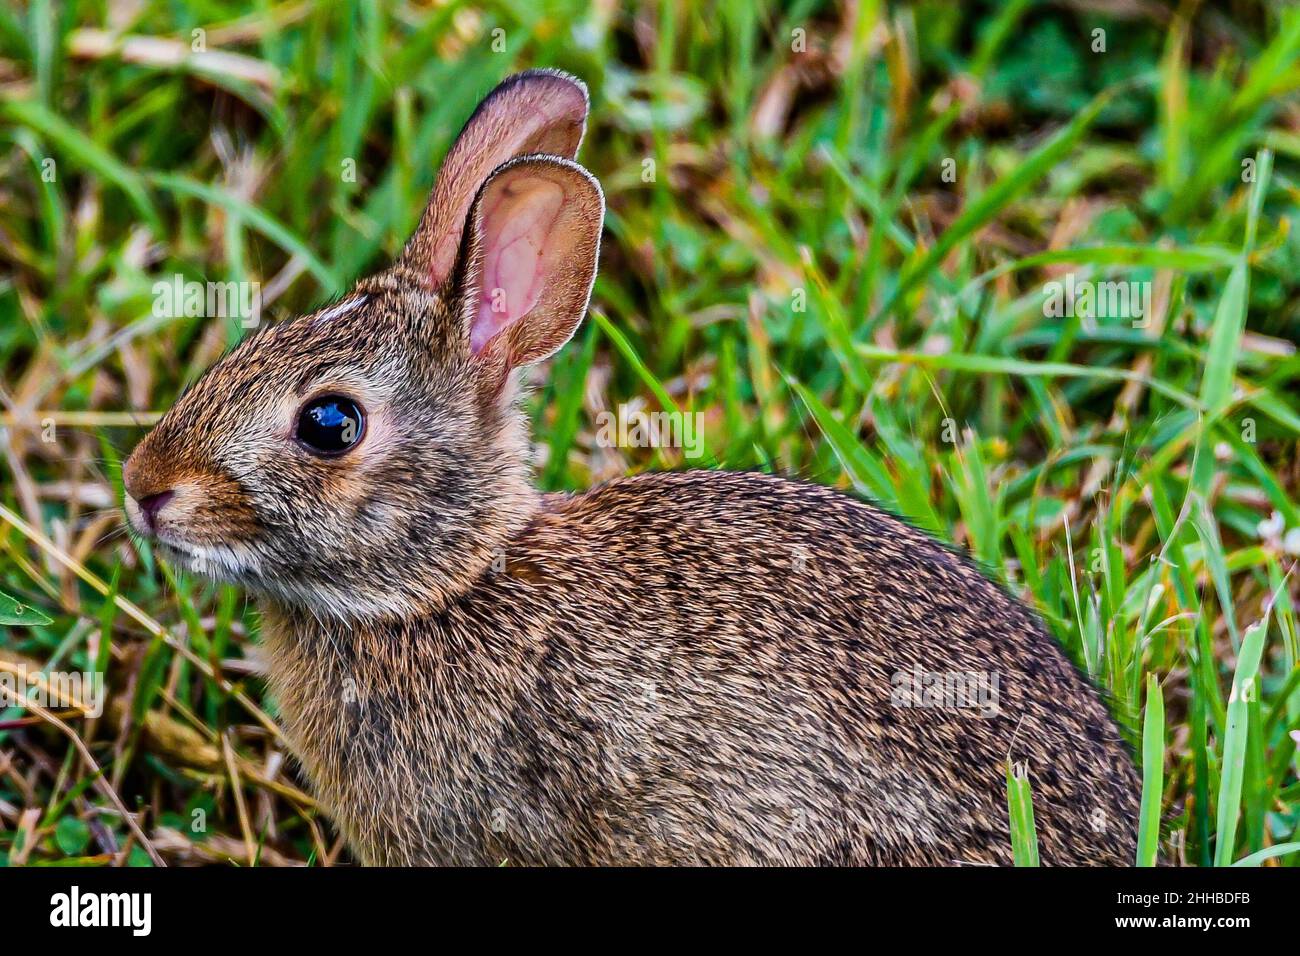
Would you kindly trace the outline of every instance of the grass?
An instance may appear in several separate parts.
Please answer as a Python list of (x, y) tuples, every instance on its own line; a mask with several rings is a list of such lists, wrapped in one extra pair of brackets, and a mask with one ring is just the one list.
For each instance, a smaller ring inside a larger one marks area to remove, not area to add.
[[(538, 374), (531, 404), (543, 486), (574, 490), (622, 473), (687, 464), (775, 470), (855, 489), (975, 555), (994, 577), (1039, 610), (1070, 655), (1104, 688), (1144, 767), (1139, 857), (1203, 865), (1300, 866), (1300, 656), (1295, 605), (1300, 497), (1300, 243), (1290, 230), (1300, 196), (1300, 10), (1281, 2), (1116, 6), (1113, 18), (1079, 4), (723, 3), (651, 5), (261, 2), (95, 3), (34, 1), (0, 10), (0, 380), (4, 432), (0, 527), (0, 668), (106, 672), (106, 707), (95, 717), (68, 694), (0, 712), (0, 863), (234, 862), (240, 865), (332, 864), (347, 855), (293, 772), (253, 662), (258, 621), (240, 593), (176, 576), (120, 534), (120, 461), (156, 414), (245, 330), (223, 319), (154, 317), (152, 285), (161, 279), (260, 281), (270, 320), (315, 306), (394, 255), (415, 223), (442, 152), (479, 98), (509, 71), (548, 64), (585, 78), (594, 112), (581, 158), (604, 183), (610, 209), (592, 316), (570, 346)], [(625, 401), (703, 414), (706, 460), (684, 463), (678, 450), (597, 447), (595, 416)], [(1148, 282), (1148, 315), (1089, 319), (1050, 305), (1053, 282)], [(1017, 860), (1034, 860), (1030, 784), (1008, 768)]]

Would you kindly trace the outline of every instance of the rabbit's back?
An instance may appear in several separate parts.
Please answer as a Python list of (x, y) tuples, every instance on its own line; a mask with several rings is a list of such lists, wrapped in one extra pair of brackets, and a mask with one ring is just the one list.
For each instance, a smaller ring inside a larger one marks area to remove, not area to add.
[(891, 516), (831, 489), (755, 474), (689, 472), (621, 479), (574, 497), (552, 496), (474, 589), (435, 615), (354, 632), (338, 642), (322, 641), (315, 625), (271, 611), (267, 624), (276, 691), (307, 768), (362, 855), (376, 862), (949, 864), (1010, 862), (1004, 771), (1008, 757), (1030, 768), (1041, 857), (1047, 863), (1130, 863), (1138, 795), (1137, 773), (1101, 700), (1033, 617), (961, 558)]

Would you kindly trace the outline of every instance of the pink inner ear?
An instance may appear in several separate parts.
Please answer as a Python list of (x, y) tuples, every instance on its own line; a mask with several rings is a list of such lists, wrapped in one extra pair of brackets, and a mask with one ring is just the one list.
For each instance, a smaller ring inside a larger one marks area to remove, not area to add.
[(564, 191), (560, 185), (542, 177), (509, 177), (486, 197), (482, 220), (482, 264), (479, 307), (472, 321), (470, 340), (475, 355), (496, 335), (522, 318), (537, 304), (548, 279), (547, 244), (564, 201)]

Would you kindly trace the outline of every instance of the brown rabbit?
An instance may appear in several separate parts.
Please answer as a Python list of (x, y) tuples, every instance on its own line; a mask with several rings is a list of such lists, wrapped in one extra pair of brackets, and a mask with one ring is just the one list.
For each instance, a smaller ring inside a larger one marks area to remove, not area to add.
[(604, 200), (598, 183), (574, 161), (588, 112), (585, 86), (561, 73), (533, 71), (507, 79), (478, 107), (449, 153), (416, 233), (395, 265), (324, 310), (256, 333), (209, 371), (136, 448), (124, 470), (128, 518), (173, 564), (245, 586), (260, 600), (271, 687), (298, 757), (359, 858), (369, 864), (980, 864), (1011, 861), (1005, 775), (1008, 757), (1030, 770), (1041, 858), (1046, 863), (1131, 863), (1139, 792), (1134, 766), (1102, 701), (1033, 616), (960, 557), (893, 517), (833, 489), (763, 475), (703, 471), (622, 478), (578, 495), (541, 495), (533, 486), (515, 371), (554, 354), (582, 322), (596, 270)]

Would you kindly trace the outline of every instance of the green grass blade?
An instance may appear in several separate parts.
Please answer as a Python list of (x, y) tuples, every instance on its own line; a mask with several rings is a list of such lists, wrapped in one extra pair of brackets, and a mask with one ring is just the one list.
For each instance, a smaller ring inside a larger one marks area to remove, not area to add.
[(1230, 865), (1234, 854), (1237, 824), (1239, 817), (1246, 757), (1249, 701), (1257, 694), (1258, 671), (1267, 633), (1269, 615), (1250, 627), (1244, 637), (1227, 707), (1227, 724), (1221, 759), (1222, 772), (1218, 797), (1218, 809), (1214, 863), (1217, 867)]
[(40, 626), (52, 624), (52, 619), (39, 610), (23, 603), (0, 591), (0, 624), (23, 626)]
[(1233, 867), (1255, 867), (1270, 859), (1295, 853), (1300, 853), (1300, 842), (1288, 842), (1275, 845), (1249, 855), (1233, 863)]
[(316, 278), (327, 296), (332, 296), (343, 290), (344, 284), (339, 275), (322, 261), (301, 238), (264, 210), (247, 202), (225, 189), (179, 175), (167, 173), (152, 173), (148, 179), (162, 189), (196, 198), (220, 207), (240, 218), (290, 254), (300, 258), (307, 268)]
[(808, 409), (832, 448), (844, 471), (858, 490), (889, 509), (898, 509), (898, 497), (887, 468), (879, 457), (865, 447), (853, 432), (837, 419), (833, 412), (802, 384), (787, 377), (786, 382)]
[(1165, 728), (1163, 699), (1158, 678), (1150, 673), (1147, 682), (1147, 694), (1142, 736), (1143, 784), (1139, 822), (1137, 857), (1136, 864), (1142, 867), (1156, 866), (1159, 844), (1160, 815), (1163, 801), (1163, 768), (1165, 741)]
[(1027, 770), (1022, 765), (1015, 767), (1008, 761), (1006, 771), (1009, 815), (1014, 864), (1018, 867), (1037, 867), (1039, 863), (1038, 847), (1032, 802), (1032, 792)]

